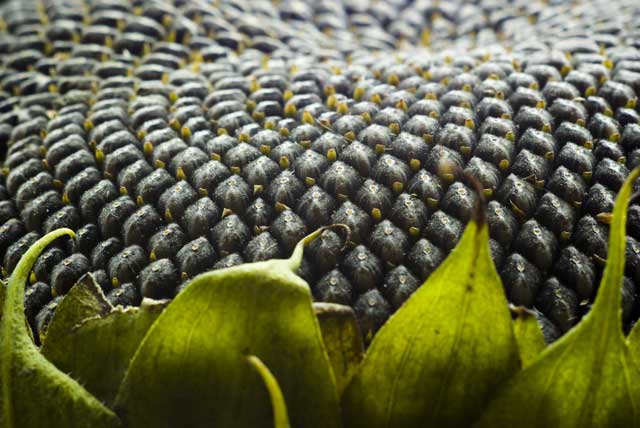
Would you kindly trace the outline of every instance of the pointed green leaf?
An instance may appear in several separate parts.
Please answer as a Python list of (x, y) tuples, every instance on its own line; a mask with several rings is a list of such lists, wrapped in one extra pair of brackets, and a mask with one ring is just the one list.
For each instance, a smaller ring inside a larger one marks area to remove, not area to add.
[(45, 335), (41, 334), (40, 338), (42, 343), (41, 352), (46, 355), (50, 352), (49, 337), (53, 343), (57, 343), (61, 337), (65, 336), (76, 326), (80, 324), (86, 319), (105, 315), (111, 311), (112, 307), (104, 295), (102, 291), (90, 273), (82, 276), (63, 298), (56, 310)]
[(130, 361), (143, 338), (148, 330), (166, 306), (166, 302), (151, 301), (145, 299), (140, 307), (131, 307), (127, 308), (117, 307), (107, 314), (88, 319), (70, 329), (64, 334), (57, 335), (49, 334), (42, 352), (59, 369), (71, 375), (84, 385), (86, 389), (103, 401), (109, 404), (113, 402)]
[(42, 356), (31, 339), (24, 312), (24, 293), (26, 281), (36, 259), (48, 244), (60, 237), (66, 235), (74, 236), (70, 229), (59, 229), (44, 236), (31, 247), (19, 262), (10, 279), (4, 306), (4, 315), (0, 323), (0, 355), (2, 355), (0, 374), (2, 393), (2, 413), (0, 413), (0, 425), (4, 428), (71, 428), (80, 427), (95, 428), (106, 427), (111, 428), (119, 426), (119, 421), (115, 414), (90, 394), (76, 381), (60, 371)]
[(470, 222), (459, 244), (446, 260), (389, 320), (377, 334), (358, 372), (345, 392), (343, 403), (345, 425), (355, 428), (400, 427), (463, 427), (479, 415), (491, 393), (503, 382), (519, 369), (518, 351), (511, 324), (511, 319), (503, 289), (490, 257), (488, 227)]
[(331, 363), (339, 396), (341, 396), (344, 390), (357, 370), (364, 354), (364, 347), (361, 334), (352, 307), (328, 303), (314, 303), (314, 309), (320, 325), (323, 341)]
[(274, 428), (290, 428), (288, 417), (286, 404), (282, 392), (276, 379), (267, 366), (257, 357), (252, 355), (252, 356), (247, 357), (249, 362), (259, 373), (269, 393), (272, 404)]
[(536, 361), (513, 378), (500, 392), (476, 426), (496, 428), (517, 426), (521, 428), (544, 427), (588, 428), (605, 427), (640, 427), (640, 369), (633, 359), (622, 333), (621, 309), (621, 289), (625, 258), (625, 236), (626, 214), (633, 180), (638, 177), (640, 170), (636, 170), (628, 178), (617, 197), (610, 229), (609, 256), (601, 284), (593, 308), (576, 327), (546, 349)]
[(522, 307), (517, 307), (513, 309), (516, 313), (516, 317), (513, 322), (514, 332), (518, 345), (521, 362), (523, 367), (529, 366), (545, 348), (546, 344), (545, 340), (534, 313)]
[(315, 232), (297, 246), (291, 259), (269, 261), (243, 265), (203, 274), (195, 278), (171, 303), (152, 326), (134, 356), (116, 400), (118, 410), (131, 428), (144, 427), (272, 427), (270, 398), (259, 379), (245, 361), (246, 355), (256, 355), (269, 367), (278, 380), (289, 408), (289, 416), (293, 426), (307, 428), (340, 426), (339, 406), (331, 367), (323, 345), (319, 325), (314, 314), (308, 284), (293, 273), (302, 260), (303, 244), (319, 234)]

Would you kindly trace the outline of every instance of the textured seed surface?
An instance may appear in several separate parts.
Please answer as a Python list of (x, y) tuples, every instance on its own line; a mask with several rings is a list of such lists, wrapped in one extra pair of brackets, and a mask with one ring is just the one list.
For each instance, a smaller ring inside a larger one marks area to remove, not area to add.
[[(215, 4), (165, 0), (157, 2), (40, 2), (11, 0), (0, 5), (0, 255), (3, 276), (9, 275), (30, 244), (52, 229), (67, 226), (77, 231), (77, 242), (60, 241), (37, 261), (27, 294), (27, 316), (37, 336), (47, 324), (60, 298), (82, 274), (91, 271), (113, 305), (138, 305), (143, 297), (173, 298), (191, 278), (208, 270), (289, 255), (299, 238), (321, 226), (339, 222), (350, 229), (330, 229), (308, 248), (300, 274), (309, 282), (316, 300), (352, 305), (367, 340), (440, 264), (458, 241), (480, 195), (475, 190), (478, 183), (486, 202), (492, 255), (510, 301), (536, 309), (548, 340), (565, 332), (585, 314), (594, 297), (607, 255), (608, 225), (615, 195), (631, 169), (640, 165), (640, 3), (631, 0), (559, 2), (424, 2), (394, 1), (392, 6), (322, 0), (316, 3), (221, 0)], [(629, 211), (623, 314), (627, 327), (637, 320), (640, 304), (640, 207), (636, 198)]]

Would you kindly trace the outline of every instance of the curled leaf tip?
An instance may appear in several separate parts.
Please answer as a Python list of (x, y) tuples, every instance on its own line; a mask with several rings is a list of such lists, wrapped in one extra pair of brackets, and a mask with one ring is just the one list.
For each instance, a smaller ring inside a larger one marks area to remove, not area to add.
[(347, 234), (343, 248), (344, 249), (349, 241), (351, 232), (349, 227), (344, 224), (333, 224), (321, 227), (303, 238), (298, 242), (289, 260), (289, 264), (293, 270), (297, 270), (301, 264), (304, 248), (321, 235), (324, 231), (332, 229), (342, 229), (346, 230)]
[[(121, 426), (118, 417), (77, 382), (56, 367), (40, 353), (33, 341), (24, 310), (25, 286), (36, 260), (47, 246), (60, 237), (67, 236), (75, 237), (74, 231), (66, 228), (61, 228), (48, 233), (33, 244), (21, 258), (10, 277), (8, 287), (5, 293), (0, 324), (0, 376), (1, 381), (0, 402), (0, 424), (4, 427), (43, 426), (75, 428), (89, 426), (99, 428)], [(29, 373), (25, 379), (25, 369)]]
[[(24, 304), (24, 289), (31, 271), (37, 259), (47, 246), (57, 239), (65, 235), (75, 239), (75, 234), (71, 229), (65, 228), (60, 228), (46, 234), (33, 244), (29, 248), (20, 260), (8, 279), (10, 293), (15, 293), (15, 304), (21, 308)], [(10, 304), (8, 302), (4, 304)]]
[(340, 251), (344, 251), (347, 247), (350, 241), (351, 235), (351, 230), (348, 225), (340, 223), (336, 223), (325, 227), (327, 228), (325, 229), (340, 229), (344, 230), (346, 235), (344, 241), (344, 243), (341, 248)]

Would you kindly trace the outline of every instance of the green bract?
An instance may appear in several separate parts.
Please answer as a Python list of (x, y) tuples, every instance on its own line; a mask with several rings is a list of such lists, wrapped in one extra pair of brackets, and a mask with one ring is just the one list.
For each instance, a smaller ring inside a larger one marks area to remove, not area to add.
[[(111, 311), (112, 307), (91, 275), (87, 274), (81, 278), (65, 297), (59, 305), (47, 330), (46, 336), (41, 338), (42, 345), (41, 349), (42, 353), (50, 359), (48, 354), (60, 349), (60, 345), (59, 341), (68, 336), (70, 331), (85, 320), (90, 318), (103, 316), (107, 314)], [(65, 350), (65, 354), (70, 353)]]
[(519, 369), (518, 348), (512, 331), (510, 314), (498, 275), (491, 261), (488, 242), (489, 237), (487, 225), (472, 221), (468, 226), (459, 244), (447, 259), (390, 319), (376, 336), (357, 374), (345, 393), (343, 404), (345, 426), (354, 427), (435, 427), (468, 425), (479, 415), (493, 391)]
[[(113, 308), (106, 314), (96, 314), (77, 324), (67, 325), (67, 332), (55, 335), (50, 328), (45, 344), (42, 349), (43, 354), (60, 369), (77, 379), (92, 393), (107, 404), (112, 404), (133, 355), (150, 327), (166, 305), (162, 302), (145, 300), (140, 307), (124, 309), (120, 307)], [(69, 297), (77, 289), (88, 282), (80, 282), (70, 290)], [(59, 318), (55, 315), (51, 327), (57, 323)]]
[(24, 291), (27, 278), (36, 259), (46, 246), (59, 237), (66, 235), (73, 236), (73, 231), (66, 229), (60, 229), (47, 235), (36, 242), (20, 261), (9, 281), (0, 328), (0, 373), (2, 381), (2, 408), (0, 424), (3, 428), (42, 427), (60, 428), (65, 427), (109, 428), (119, 426), (119, 421), (115, 414), (88, 392), (75, 380), (60, 371), (40, 353), (33, 342), (24, 314)]
[(201, 427), (272, 427), (271, 404), (260, 377), (246, 362), (247, 356), (254, 355), (264, 362), (278, 380), (288, 407), (292, 425), (298, 427), (339, 427), (340, 423), (338, 400), (330, 364), (323, 344), (319, 326), (313, 312), (311, 297), (307, 284), (293, 273), (301, 261), (303, 245), (318, 235), (318, 231), (298, 244), (291, 259), (248, 264), (200, 275), (168, 306), (151, 328), (135, 354), (116, 401), (117, 408), (129, 427), (173, 427), (178, 426)]
[(6, 286), (0, 286), (1, 427), (5, 428), (68, 427), (263, 427), (267, 428), (352, 427), (636, 427), (640, 425), (640, 328), (636, 327), (627, 339), (623, 336), (620, 309), (620, 291), (624, 266), (626, 212), (633, 182), (640, 174), (636, 169), (619, 192), (612, 218), (608, 262), (593, 309), (574, 329), (547, 348), (533, 313), (517, 307), (512, 321), (501, 284), (490, 258), (487, 227), (478, 209), (455, 250), (380, 330), (365, 355), (352, 309), (338, 305), (312, 303), (308, 285), (294, 273), (300, 264), (304, 246), (317, 237), (323, 228), (300, 241), (290, 259), (258, 262), (198, 275), (172, 302), (145, 300), (140, 308), (111, 307), (90, 274), (80, 279), (60, 303), (40, 350), (35, 346), (24, 316), (24, 288), (35, 259), (50, 242), (73, 231), (61, 228), (38, 240), (21, 260)]
[(536, 360), (510, 380), (508, 385), (496, 396), (476, 427), (496, 428), (517, 426), (526, 427), (627, 427), (640, 426), (640, 367), (632, 355), (622, 331), (620, 304), (620, 292), (624, 267), (626, 213), (629, 203), (633, 182), (640, 174), (640, 170), (636, 170), (628, 177), (617, 198), (612, 218), (609, 246), (609, 257), (594, 307), (577, 326), (545, 350)]

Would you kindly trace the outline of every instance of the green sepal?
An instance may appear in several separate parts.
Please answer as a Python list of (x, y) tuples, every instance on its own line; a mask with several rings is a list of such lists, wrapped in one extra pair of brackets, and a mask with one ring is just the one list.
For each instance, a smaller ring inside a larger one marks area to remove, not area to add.
[(50, 354), (52, 347), (57, 347), (60, 340), (69, 334), (75, 326), (81, 324), (84, 320), (98, 316), (103, 316), (111, 311), (112, 305), (108, 302), (101, 289), (97, 284), (93, 276), (89, 273), (82, 276), (63, 298), (56, 310), (45, 334), (40, 334), (40, 339), (42, 344), (41, 351), (44, 355)]
[(167, 302), (144, 299), (140, 307), (112, 308), (107, 314), (98, 314), (71, 327), (63, 334), (48, 334), (46, 345), (41, 349), (46, 358), (67, 374), (68, 373), (83, 384), (87, 390), (104, 402), (111, 405), (113, 402), (131, 359), (148, 330), (166, 306)]
[(59, 370), (42, 355), (33, 342), (24, 312), (24, 299), (25, 285), (36, 259), (48, 245), (56, 239), (65, 235), (74, 236), (70, 229), (59, 229), (46, 235), (33, 244), (19, 262), (11, 276), (4, 303), (3, 317), (0, 323), (0, 380), (2, 389), (1, 402), (0, 425), (4, 428), (102, 428), (112, 428), (120, 426), (120, 422), (116, 415), (82, 387), (78, 382)]
[(621, 290), (625, 259), (625, 237), (626, 215), (633, 181), (639, 176), (640, 170), (635, 170), (627, 179), (617, 198), (610, 227), (609, 254), (602, 281), (593, 307), (580, 323), (551, 345), (529, 366), (519, 373), (499, 392), (475, 427), (480, 428), (504, 428), (517, 426), (521, 428), (548, 427), (578, 428), (617, 427), (640, 427), (640, 368), (632, 356), (622, 331), (621, 308)]
[(388, 321), (376, 335), (356, 375), (347, 389), (343, 398), (344, 424), (352, 428), (431, 427), (465, 427), (479, 416), (493, 392), (520, 368), (518, 350), (503, 289), (490, 256), (488, 226), (472, 221), (468, 225), (458, 245), (445, 261)]
[(116, 407), (129, 427), (173, 427), (178, 426), (201, 427), (271, 427), (272, 415), (270, 400), (260, 379), (246, 362), (247, 355), (255, 355), (267, 365), (278, 380), (289, 409), (289, 417), (293, 426), (306, 428), (321, 427), (333, 428), (341, 425), (336, 387), (329, 360), (323, 345), (319, 325), (313, 311), (311, 295), (307, 283), (293, 273), (301, 261), (304, 245), (320, 234), (320, 229), (299, 243), (290, 259), (247, 264), (203, 274), (195, 278), (170, 304), (151, 327), (133, 358), (116, 400)]

